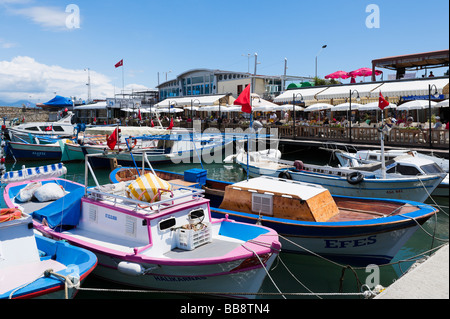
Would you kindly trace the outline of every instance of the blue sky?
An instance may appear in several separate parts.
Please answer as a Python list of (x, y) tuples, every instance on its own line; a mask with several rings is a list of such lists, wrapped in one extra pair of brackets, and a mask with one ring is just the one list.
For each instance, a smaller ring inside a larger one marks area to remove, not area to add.
[[(55, 92), (62, 95), (87, 98), (87, 72), (83, 69), (90, 68), (92, 87), (92, 96), (102, 98), (122, 88), (122, 70), (114, 68), (115, 63), (124, 58), (125, 85), (129, 88), (154, 88), (157, 84), (157, 72), (164, 81), (166, 71), (169, 79), (189, 69), (208, 68), (247, 72), (249, 54), (258, 53), (258, 74), (283, 75), (284, 59), (288, 59), (288, 75), (314, 76), (316, 56), (323, 44), (328, 45), (318, 56), (318, 73), (320, 77), (338, 70), (351, 71), (361, 67), (370, 67), (372, 59), (398, 55), (449, 49), (449, 4), (447, 0), (433, 0), (425, 1), (407, 0), (389, 1), (385, 0), (295, 1), (238, 0), (218, 1), (191, 0), (154, 1), (84, 0), (0, 0), (0, 100), (32, 99), (44, 102), (53, 97)], [(373, 12), (365, 12), (370, 3), (379, 8), (379, 28), (368, 28), (365, 21)], [(73, 28), (75, 20), (70, 20), (67, 27), (67, 18), (74, 13), (68, 5), (74, 5), (79, 11), (79, 28)], [(440, 76), (447, 69), (439, 69), (433, 73)], [(253, 56), (250, 60), (250, 70), (253, 71)]]

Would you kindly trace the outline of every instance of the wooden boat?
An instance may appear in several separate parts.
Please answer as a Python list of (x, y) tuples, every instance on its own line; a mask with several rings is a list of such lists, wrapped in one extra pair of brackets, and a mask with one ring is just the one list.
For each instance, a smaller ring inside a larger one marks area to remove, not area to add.
[[(211, 202), (211, 213), (216, 217), (227, 215), (236, 220), (251, 223), (259, 223), (275, 230), (280, 234), (283, 251), (305, 254), (312, 253), (327, 257), (333, 260), (354, 265), (381, 264), (389, 262), (421, 224), (425, 223), (437, 210), (428, 205), (413, 201), (389, 199), (360, 198), (344, 196), (331, 196), (328, 190), (318, 185), (271, 177), (259, 177), (236, 183), (232, 183), (198, 178), (206, 196)], [(115, 183), (135, 178), (138, 170), (128, 167), (114, 169), (110, 175), (110, 180)], [(169, 180), (185, 181), (184, 175), (160, 170), (153, 170), (157, 175)]]
[(35, 227), (46, 235), (53, 238), (65, 240), (72, 244), (92, 251), (97, 255), (99, 262), (95, 272), (99, 277), (124, 284), (149, 289), (201, 292), (239, 298), (252, 298), (258, 291), (266, 275), (266, 269), (272, 265), (280, 249), (277, 233), (267, 227), (236, 222), (224, 217), (220, 219), (212, 218), (210, 210), (209, 201), (201, 196), (203, 190), (172, 184), (171, 191), (158, 189), (159, 196), (150, 203), (131, 198), (125, 195), (130, 188), (126, 183), (99, 185), (91, 187), (60, 179), (42, 180), (42, 184), (57, 183), (70, 193), (57, 200), (44, 203), (18, 203), (13, 200), (19, 191), (29, 183), (14, 183), (7, 186), (4, 192), (5, 203), (10, 207), (19, 205), (32, 214)]
[(50, 298), (55, 299), (64, 299), (73, 298), (78, 290), (70, 287), (79, 285), (96, 267), (97, 259), (94, 254), (89, 251), (72, 246), (65, 242), (53, 240), (34, 233), (32, 226), (32, 217), (13, 208), (8, 213), (6, 209), (2, 209), (0, 215), (0, 299)]

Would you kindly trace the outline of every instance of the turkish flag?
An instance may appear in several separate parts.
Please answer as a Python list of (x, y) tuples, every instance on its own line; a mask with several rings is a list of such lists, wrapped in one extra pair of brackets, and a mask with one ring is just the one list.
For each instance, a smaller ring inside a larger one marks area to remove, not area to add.
[(118, 131), (117, 127), (113, 132), (107, 139), (107, 144), (110, 149), (113, 150), (116, 144), (118, 139), (118, 136), (117, 129)]
[(250, 87), (251, 85), (250, 84), (246, 86), (246, 87), (234, 102), (233, 104), (236, 105), (240, 105), (242, 106), (241, 111), (247, 113), (251, 113), (252, 109), (251, 107), (250, 92)]
[(123, 66), (123, 59), (119, 61), (119, 62), (115, 64), (115, 68), (117, 68), (121, 66)]
[(388, 106), (390, 103), (386, 100), (385, 99), (381, 93), (380, 91), (379, 96), (379, 102), (378, 106), (381, 110), (385, 110), (383, 109)]
[(139, 120), (142, 120), (140, 108), (138, 111), (138, 116)]
[(151, 127), (154, 127), (153, 118), (151, 121)]

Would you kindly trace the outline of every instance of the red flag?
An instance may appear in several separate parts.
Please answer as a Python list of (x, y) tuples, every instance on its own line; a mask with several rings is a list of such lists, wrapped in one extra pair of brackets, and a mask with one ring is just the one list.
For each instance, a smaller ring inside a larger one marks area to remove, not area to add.
[(154, 127), (153, 118), (151, 121), (151, 127)]
[(139, 120), (142, 120), (140, 108), (138, 111), (138, 116)]
[(113, 132), (107, 139), (107, 144), (110, 149), (113, 150), (117, 142), (118, 138), (117, 127)]
[(115, 68), (117, 68), (121, 66), (123, 66), (123, 59), (119, 61), (119, 62), (115, 64)]
[(240, 105), (242, 106), (241, 111), (247, 113), (251, 113), (252, 109), (251, 107), (250, 92), (250, 84), (246, 86), (246, 87), (234, 102), (233, 104), (236, 105)]
[(173, 128), (173, 119), (172, 117), (168, 128), (167, 129), (169, 130)]
[(381, 93), (380, 91), (379, 96), (379, 102), (378, 107), (382, 110), (389, 105), (389, 102), (386, 100), (385, 99)]

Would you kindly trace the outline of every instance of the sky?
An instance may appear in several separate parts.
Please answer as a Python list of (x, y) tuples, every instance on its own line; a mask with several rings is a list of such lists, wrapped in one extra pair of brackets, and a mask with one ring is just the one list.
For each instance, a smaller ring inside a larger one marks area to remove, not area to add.
[[(282, 76), (287, 58), (287, 75), (314, 77), (316, 56), (319, 78), (338, 70), (350, 71), (363, 67), (371, 67), (371, 61), (377, 58), (449, 49), (449, 4), (447, 0), (367, 0), (319, 0), (315, 1), (293, 0), (276, 1), (258, 0), (229, 0), (223, 1), (207, 0), (127, 0), (0, 0), (0, 101), (30, 100), (36, 102), (46, 102), (57, 94), (87, 99), (87, 79), (90, 74), (92, 98), (111, 97), (123, 88), (136, 90), (154, 88), (161, 83), (191, 69), (204, 68), (241, 72), (254, 71), (254, 53), (258, 56), (257, 74)], [(437, 75), (443, 75), (446, 68), (433, 71)], [(123, 59), (123, 67), (115, 68), (115, 64)], [(384, 70), (385, 78), (393, 71)], [(425, 71), (418, 71), (417, 76), (421, 76)]]

